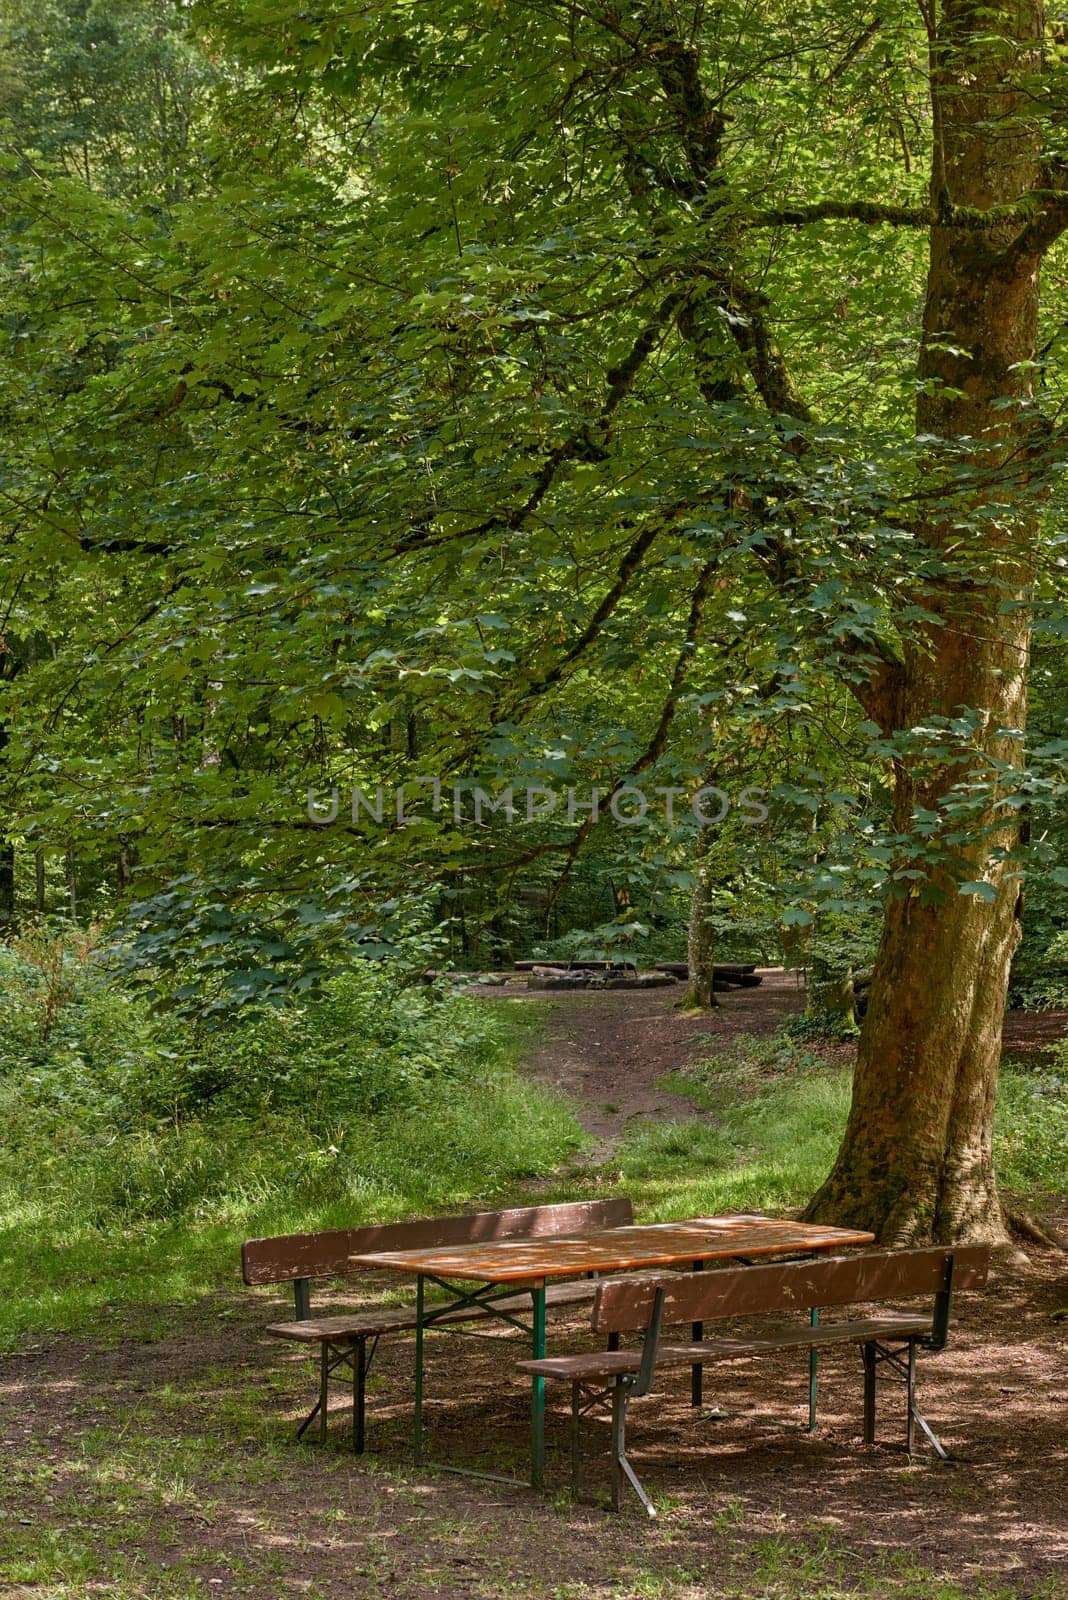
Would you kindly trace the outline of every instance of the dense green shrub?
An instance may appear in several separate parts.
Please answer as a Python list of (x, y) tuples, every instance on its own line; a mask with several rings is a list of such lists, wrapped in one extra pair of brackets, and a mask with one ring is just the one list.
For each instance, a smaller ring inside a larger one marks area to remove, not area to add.
[(152, 1012), (143, 999), (129, 995), (86, 946), (58, 935), (0, 950), (0, 981), (7, 1000), (0, 1022), (0, 1206), (42, 1202), (56, 1224), (79, 1222), (95, 1228), (181, 1219), (213, 1223), (308, 1207), (358, 1216), (456, 1202), (516, 1177), (548, 1172), (578, 1141), (578, 1129), (563, 1105), (520, 1081), (509, 1067), (508, 1028), (493, 1004), (429, 987), (405, 987), (389, 968), (369, 965), (340, 974), (304, 1006), (253, 1012), (221, 1029), (197, 1030), (188, 1022)]
[(126, 992), (90, 954), (67, 948), (57, 935), (47, 948), (47, 961), (63, 953), (62, 999), (56, 1005), (46, 991), (60, 989), (52, 972), (17, 948), (0, 947), (0, 985), (7, 1001), (0, 1022), (0, 1078), (17, 1079), (24, 1097), (39, 1107), (79, 1108), (79, 1120), (128, 1128), (205, 1112), (239, 1119), (292, 1108), (311, 1126), (415, 1103), (432, 1079), (469, 1073), (493, 1062), (499, 1049), (499, 1031), (485, 1007), (460, 995), (445, 997), (430, 987), (404, 987), (390, 969), (369, 965), (336, 976), (316, 1000), (275, 1011), (252, 1011), (225, 1028), (197, 1029), (188, 1022), (151, 1012), (145, 1001)]
[(1068, 930), (1058, 928), (1046, 917), (1039, 921), (1037, 929), (1027, 934), (1013, 963), (1008, 1003), (1014, 1008), (1045, 1010), (1068, 1007)]

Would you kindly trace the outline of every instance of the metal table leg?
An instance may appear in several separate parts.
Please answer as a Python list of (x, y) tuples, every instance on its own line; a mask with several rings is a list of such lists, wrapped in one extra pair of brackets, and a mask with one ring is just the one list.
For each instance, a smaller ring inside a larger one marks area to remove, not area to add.
[[(532, 1378), (531, 1439), (531, 1466), (528, 1480), (472, 1469), (433, 1460), (428, 1461), (424, 1453), (425, 1333), (436, 1328), (468, 1337), (486, 1337), (470, 1329), (443, 1327), (442, 1318), (463, 1307), (476, 1307), (487, 1311), (491, 1320), (501, 1322), (530, 1335), (533, 1359), (544, 1359), (546, 1346), (546, 1297), (544, 1280), (531, 1286), (532, 1316), (530, 1325), (508, 1311), (495, 1309), (494, 1298), (505, 1298), (515, 1290), (490, 1283), (478, 1290), (464, 1289), (431, 1273), (420, 1273), (417, 1277), (415, 1332), (415, 1361), (413, 1453), (414, 1464), (431, 1466), (438, 1470), (502, 1483), (541, 1486), (544, 1473), (545, 1394), (543, 1377)], [(455, 1297), (446, 1304), (427, 1303), (426, 1290), (428, 1282), (446, 1290)]]
[(417, 1465), (422, 1463), (423, 1384), (424, 1338), (424, 1311), (425, 1281), (423, 1275), (418, 1274), (417, 1285), (415, 1343), (415, 1379), (413, 1445), (414, 1460)]
[[(815, 1433), (817, 1425), (817, 1413), (819, 1354), (818, 1347), (812, 1346), (809, 1351), (809, 1409), (808, 1432)], [(810, 1324), (813, 1328), (819, 1325), (820, 1313), (819, 1307), (811, 1307), (810, 1312)]]
[[(531, 1420), (532, 1427), (531, 1450), (531, 1486), (539, 1490), (543, 1484), (545, 1453), (545, 1378), (536, 1374), (532, 1379)], [(546, 1336), (546, 1294), (544, 1281), (532, 1286), (532, 1359), (541, 1360), (545, 1358)]]

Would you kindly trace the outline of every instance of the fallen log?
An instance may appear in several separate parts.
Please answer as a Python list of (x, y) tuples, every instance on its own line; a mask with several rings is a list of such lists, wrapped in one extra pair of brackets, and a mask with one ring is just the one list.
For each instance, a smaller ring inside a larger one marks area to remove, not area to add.
[[(761, 975), (756, 972), (755, 964), (727, 963), (715, 965), (713, 969), (714, 988), (718, 986), (721, 990), (733, 987), (758, 987), (762, 981)], [(688, 965), (684, 962), (665, 962), (656, 964), (655, 970), (669, 973), (682, 980), (688, 979)]]
[(670, 974), (657, 971), (649, 972), (586, 972), (569, 973), (530, 973), (527, 977), (527, 984), (530, 989), (564, 991), (616, 989), (648, 989), (672, 986), (678, 981)]
[(590, 960), (567, 960), (553, 961), (547, 958), (536, 960), (522, 960), (514, 962), (514, 970), (518, 972), (533, 972), (540, 968), (550, 968), (555, 971), (587, 971), (600, 972), (620, 970), (637, 971), (636, 962), (629, 960), (602, 961)]

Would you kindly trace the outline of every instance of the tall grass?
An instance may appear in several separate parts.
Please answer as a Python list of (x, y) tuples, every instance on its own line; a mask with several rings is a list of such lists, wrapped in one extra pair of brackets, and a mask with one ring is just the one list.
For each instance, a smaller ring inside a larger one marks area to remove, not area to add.
[[(851, 1075), (848, 1068), (827, 1066), (815, 1053), (778, 1034), (769, 1039), (740, 1039), (729, 1059), (713, 1059), (666, 1081), (702, 1106), (706, 1117), (640, 1127), (623, 1143), (618, 1160), (622, 1186), (656, 1219), (740, 1210), (777, 1211), (804, 1204), (827, 1174), (837, 1151), (850, 1105)], [(1001, 1073), (995, 1128), (995, 1152), (999, 1181), (1006, 1190), (1030, 1196), (1068, 1193), (1068, 1102), (1064, 1080), (1056, 1070), (1005, 1065)]]
[(62, 977), (62, 1004), (55, 1004), (55, 964), (37, 971), (21, 952), (0, 952), (0, 982), (8, 1002), (0, 1019), (0, 1345), (31, 1329), (84, 1327), (131, 1303), (184, 1301), (237, 1282), (238, 1245), (243, 1236), (385, 1220), (492, 1199), (521, 1182), (550, 1172), (581, 1143), (581, 1130), (564, 1102), (522, 1079), (512, 1064), (524, 1036), (511, 1020), (512, 1005), (402, 988), (391, 973), (370, 969), (339, 977), (322, 999), (299, 1010), (251, 1017), (243, 1024), (200, 1037), (150, 1013), (85, 960)]

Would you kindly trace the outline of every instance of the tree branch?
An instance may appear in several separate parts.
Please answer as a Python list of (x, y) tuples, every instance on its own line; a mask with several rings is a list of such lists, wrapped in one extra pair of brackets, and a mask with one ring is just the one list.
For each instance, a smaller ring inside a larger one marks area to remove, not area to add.
[[(561, 466), (571, 461), (599, 461), (605, 458), (610, 425), (613, 417), (632, 387), (640, 369), (659, 341), (665, 328), (671, 321), (682, 298), (682, 291), (672, 291), (665, 298), (637, 336), (625, 357), (606, 373), (608, 388), (600, 411), (594, 421), (585, 423), (548, 453), (538, 472), (533, 489), (522, 504), (508, 512), (496, 513), (481, 523), (428, 543), (435, 544), (482, 536), (499, 528), (517, 532), (537, 509), (549, 491)], [(394, 556), (425, 549), (428, 540), (408, 537), (393, 548)]]
[(661, 513), (644, 527), (626, 550), (620, 562), (615, 581), (604, 596), (579, 636), (547, 672), (523, 691), (516, 704), (540, 694), (560, 681), (567, 667), (580, 657), (596, 639), (628, 587), (644, 556), (667, 520)]
[(921, 229), (928, 228), (939, 219), (929, 207), (889, 205), (859, 200), (847, 201), (825, 199), (810, 203), (791, 203), (742, 218), (741, 225), (747, 229), (774, 227), (799, 227), (832, 220), (856, 221), (876, 225), (883, 224)]
[(1031, 216), (1015, 239), (997, 258), (994, 264), (994, 271), (1000, 277), (1014, 278), (1023, 263), (1030, 259), (1041, 259), (1068, 227), (1068, 193), (1059, 199), (1051, 199), (1038, 213)]
[(1052, 229), (1051, 236), (1037, 249), (1046, 248), (1068, 225), (1068, 190), (1034, 190), (1018, 205), (977, 208), (946, 205), (940, 207), (895, 205), (861, 200), (838, 200), (826, 198), (809, 203), (788, 203), (772, 209), (740, 216), (739, 225), (747, 230), (770, 227), (800, 227), (827, 221), (854, 221), (871, 225), (887, 225), (926, 230), (935, 226), (974, 231), (1016, 223), (1025, 228), (1021, 240), (1033, 230), (1036, 239), (1042, 239)]
[[(644, 771), (656, 761), (664, 751), (687, 670), (692, 659), (707, 597), (720, 562), (718, 556), (705, 563), (692, 593), (685, 635), (677, 656), (668, 693), (663, 704), (656, 728), (644, 752), (625, 775), (625, 779), (616, 781), (606, 799), (609, 806), (626, 785), (626, 780)], [(560, 873), (550, 892), (546, 908), (546, 917), (551, 914), (565, 886), (578, 855), (596, 821), (592, 812), (583, 821), (570, 843), (570, 848)]]

